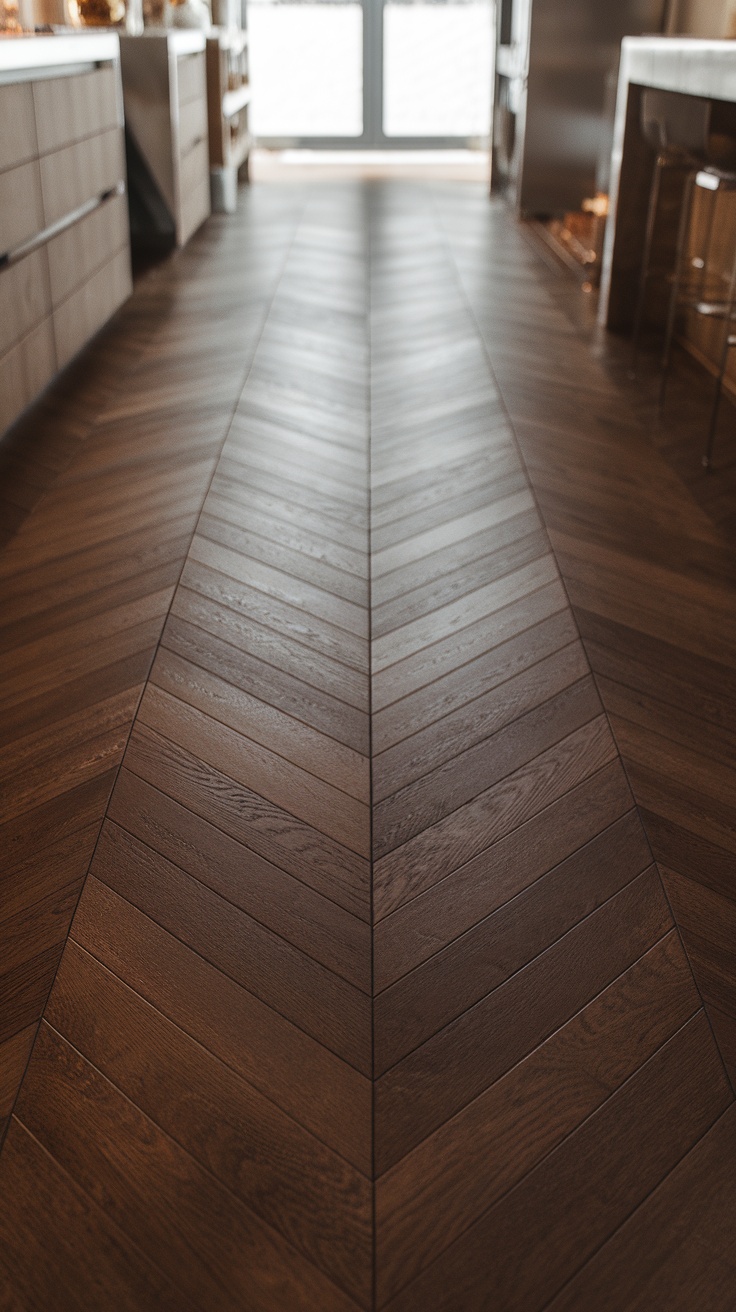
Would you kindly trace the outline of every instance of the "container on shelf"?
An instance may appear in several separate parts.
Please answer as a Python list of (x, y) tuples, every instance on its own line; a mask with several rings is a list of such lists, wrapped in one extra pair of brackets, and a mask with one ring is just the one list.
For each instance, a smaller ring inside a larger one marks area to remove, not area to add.
[(125, 0), (75, 0), (81, 27), (103, 27), (120, 26), (125, 23), (126, 13), (126, 7)]
[(21, 35), (23, 31), (19, 13), (18, 0), (0, 0), (0, 33), (4, 36), (10, 36)]
[(166, 0), (164, 7), (164, 23), (165, 27), (203, 30), (208, 32), (211, 27), (211, 12), (206, 0)]

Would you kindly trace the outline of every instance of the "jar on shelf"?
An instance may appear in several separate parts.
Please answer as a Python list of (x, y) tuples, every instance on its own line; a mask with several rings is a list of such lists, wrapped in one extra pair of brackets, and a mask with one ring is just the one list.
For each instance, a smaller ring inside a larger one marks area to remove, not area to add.
[(124, 26), (126, 14), (125, 0), (76, 0), (76, 6), (80, 25), (84, 27), (97, 27)]
[(13, 35), (21, 35), (23, 30), (19, 15), (18, 0), (0, 0), (0, 31), (4, 36)]
[(166, 27), (181, 28), (194, 28), (209, 31), (211, 27), (211, 12), (206, 0), (167, 0), (164, 19)]
[(68, 0), (76, 20), (75, 25), (86, 27), (114, 27), (124, 30), (133, 36), (141, 33), (143, 28), (142, 0)]

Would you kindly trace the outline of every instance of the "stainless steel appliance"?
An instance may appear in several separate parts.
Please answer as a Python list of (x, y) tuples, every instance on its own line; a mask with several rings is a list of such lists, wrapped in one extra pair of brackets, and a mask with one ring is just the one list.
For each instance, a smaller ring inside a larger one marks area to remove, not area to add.
[(494, 103), (492, 178), (494, 187), (505, 186), (522, 216), (553, 216), (580, 209), (583, 199), (607, 188), (620, 48), (623, 36), (663, 32), (667, 19), (667, 0), (613, 0), (607, 4), (597, 0), (499, 0), (497, 11), (496, 80)]

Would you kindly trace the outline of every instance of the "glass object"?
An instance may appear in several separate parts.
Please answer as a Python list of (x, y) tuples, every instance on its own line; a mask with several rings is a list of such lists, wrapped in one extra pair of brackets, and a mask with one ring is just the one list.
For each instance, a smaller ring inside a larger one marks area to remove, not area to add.
[(144, 27), (162, 28), (165, 23), (165, 18), (166, 0), (142, 0), (142, 14)]
[(18, 4), (17, 0), (0, 0), (0, 31), (4, 35), (18, 35), (22, 34), (22, 27), (19, 16)]
[(272, 138), (359, 137), (363, 131), (362, 6), (352, 0), (320, 0), (248, 0), (248, 25), (250, 49), (250, 76), (253, 88), (251, 127), (257, 136)]
[(166, 26), (178, 28), (194, 28), (202, 30), (209, 30), (211, 23), (211, 15), (209, 7), (205, 0), (169, 0), (165, 5), (164, 20)]
[(119, 26), (124, 24), (126, 13), (125, 0), (77, 0), (77, 8), (80, 24), (85, 27), (100, 27)]
[(457, 137), (484, 138), (489, 135), (491, 112), (493, 7), (488, 0), (389, 0), (384, 7), (384, 91), (383, 110), (384, 132), (388, 137)]

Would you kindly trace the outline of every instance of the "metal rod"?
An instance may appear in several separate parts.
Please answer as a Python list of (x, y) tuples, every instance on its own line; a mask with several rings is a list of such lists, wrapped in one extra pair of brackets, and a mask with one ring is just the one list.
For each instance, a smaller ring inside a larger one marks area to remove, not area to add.
[(661, 377), (659, 395), (659, 410), (663, 410), (665, 401), (671, 358), (672, 343), (682, 275), (683, 259), (690, 219), (696, 174), (691, 170), (686, 177), (685, 189), (678, 228), (677, 248), (673, 284), (670, 297), (661, 365)]
[(662, 170), (664, 166), (662, 156), (657, 154), (650, 190), (644, 245), (632, 339), (631, 375), (635, 378), (638, 359), (640, 340), (647, 286), (650, 275), (650, 262), (659, 196)]

